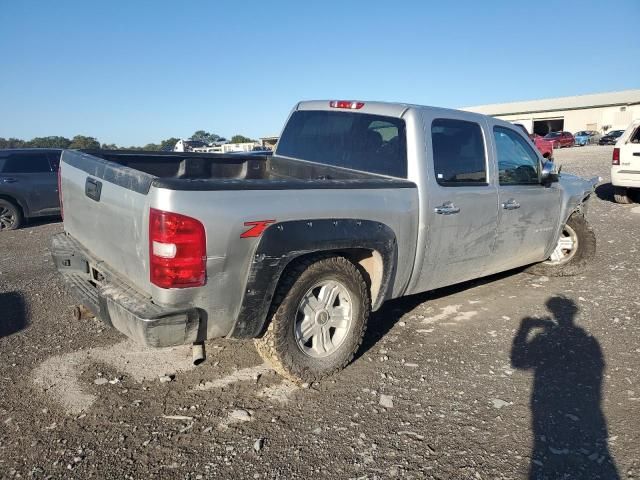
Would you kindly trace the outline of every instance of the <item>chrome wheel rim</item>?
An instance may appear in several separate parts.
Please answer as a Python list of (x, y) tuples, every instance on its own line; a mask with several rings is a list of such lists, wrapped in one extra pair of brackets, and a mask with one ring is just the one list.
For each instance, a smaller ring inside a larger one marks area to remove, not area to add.
[(0, 206), (0, 230), (9, 229), (15, 224), (16, 218), (14, 214), (8, 208)]
[(353, 320), (353, 311), (351, 297), (346, 287), (342, 284), (333, 280), (327, 280), (318, 283), (307, 291), (299, 303), (296, 313), (296, 320), (294, 326), (295, 339), (298, 347), (304, 354), (314, 358), (320, 358), (328, 356), (335, 352), (346, 339)]
[(566, 225), (564, 226), (557, 244), (548, 260), (545, 263), (552, 265), (557, 265), (565, 263), (572, 259), (578, 248), (578, 238), (576, 233), (570, 226)]

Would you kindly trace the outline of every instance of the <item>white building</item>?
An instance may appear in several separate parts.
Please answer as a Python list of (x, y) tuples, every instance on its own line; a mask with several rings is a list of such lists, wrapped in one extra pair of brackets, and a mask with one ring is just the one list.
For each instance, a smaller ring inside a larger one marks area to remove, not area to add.
[(603, 132), (607, 130), (624, 129), (630, 124), (632, 120), (640, 118), (640, 90), (627, 90), (624, 91), (536, 100), (466, 107), (461, 109), (493, 116), (511, 122), (522, 123), (529, 131), (544, 135), (551, 131), (568, 131), (573, 133), (583, 130), (593, 130)]

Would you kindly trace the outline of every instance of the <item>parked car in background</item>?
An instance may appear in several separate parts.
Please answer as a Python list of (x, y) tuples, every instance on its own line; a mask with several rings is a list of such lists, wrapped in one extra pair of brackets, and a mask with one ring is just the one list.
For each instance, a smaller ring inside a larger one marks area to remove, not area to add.
[(635, 120), (631, 124), (618, 139), (613, 150), (611, 173), (612, 184), (614, 187), (614, 196), (616, 202), (625, 204), (632, 203), (634, 194), (637, 196), (640, 191), (640, 120)]
[(625, 130), (614, 130), (601, 137), (602, 138), (598, 141), (599, 145), (615, 145), (618, 139), (624, 134)]
[(10, 149), (0, 151), (0, 231), (16, 229), (20, 227), (25, 219), (42, 216), (55, 215), (60, 214), (57, 174), (61, 153), (60, 149)]
[(525, 126), (519, 123), (513, 123), (517, 126), (530, 138), (544, 158), (551, 159), (553, 158), (553, 143), (534, 133), (530, 134)]
[(545, 135), (544, 139), (548, 141), (552, 142), (554, 148), (570, 147), (574, 145), (575, 141), (574, 136), (570, 132), (562, 131), (557, 132), (551, 132)]
[(595, 131), (579, 131), (574, 136), (576, 146), (583, 146), (595, 143), (600, 139), (600, 134)]
[(584, 215), (596, 181), (556, 172), (553, 162), (545, 160), (519, 128), (502, 120), (468, 112), (403, 104), (336, 100), (301, 102), (293, 109), (273, 156), (150, 152), (64, 151), (59, 172), (65, 213), (64, 232), (53, 236), (51, 249), (57, 269), (82, 303), (109, 325), (145, 345), (158, 347), (201, 342), (209, 338), (257, 338), (258, 351), (277, 371), (298, 382), (315, 382), (347, 366), (361, 345), (370, 311), (378, 310), (385, 301), (536, 263), (531, 271), (551, 276), (578, 273), (595, 253), (595, 236)]

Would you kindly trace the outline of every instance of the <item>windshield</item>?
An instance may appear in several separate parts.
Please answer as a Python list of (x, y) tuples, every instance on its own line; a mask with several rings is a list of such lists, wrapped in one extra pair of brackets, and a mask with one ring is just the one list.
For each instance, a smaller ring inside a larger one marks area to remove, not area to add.
[(576, 132), (575, 136), (590, 136), (590, 132), (586, 131), (581, 131), (577, 133)]
[(344, 111), (318, 111), (305, 110), (293, 112), (278, 143), (276, 154), (314, 162), (392, 176), (406, 178), (407, 174), (407, 163), (405, 129), (404, 121), (398, 118)]
[(624, 130), (617, 130), (610, 133), (611, 136), (617, 137), (621, 136), (624, 132)]
[(561, 133), (559, 132), (550, 132), (552, 133), (548, 133), (544, 138), (550, 139), (552, 138), (556, 138), (561, 136)]

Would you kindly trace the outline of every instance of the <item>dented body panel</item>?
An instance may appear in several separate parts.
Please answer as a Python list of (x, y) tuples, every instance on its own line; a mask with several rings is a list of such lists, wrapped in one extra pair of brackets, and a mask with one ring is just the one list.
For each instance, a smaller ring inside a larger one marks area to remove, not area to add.
[[(473, 113), (411, 105), (365, 102), (359, 113), (402, 119), (406, 138), (406, 178), (399, 178), (341, 166), (333, 166), (282, 156), (277, 150), (273, 156), (132, 152), (63, 152), (61, 167), (65, 233), (54, 240), (52, 250), (58, 268), (82, 302), (122, 332), (140, 342), (157, 347), (226, 336), (248, 338), (262, 334), (275, 290), (286, 268), (305, 255), (327, 252), (346, 256), (359, 265), (371, 290), (374, 311), (386, 300), (445, 286), (546, 259), (557, 241), (560, 230), (572, 212), (581, 211), (594, 185), (576, 177), (563, 174), (557, 184), (501, 187), (492, 130), (497, 126), (518, 129), (505, 122)], [(192, 288), (160, 288), (150, 282), (149, 212), (151, 208), (196, 218), (204, 225), (206, 236), (206, 285)], [(436, 181), (431, 134), (432, 121), (445, 118), (478, 124), (482, 133), (486, 166), (486, 184), (448, 188)], [(328, 102), (302, 102), (293, 111), (331, 111)], [(516, 198), (522, 205), (513, 212), (500, 207)], [(441, 215), (441, 207), (452, 203), (457, 210), (453, 215)], [(126, 301), (127, 291), (135, 301)], [(540, 167), (544, 160), (538, 153)]]

